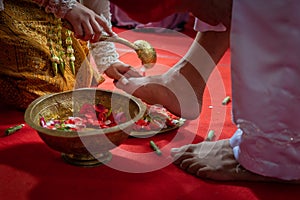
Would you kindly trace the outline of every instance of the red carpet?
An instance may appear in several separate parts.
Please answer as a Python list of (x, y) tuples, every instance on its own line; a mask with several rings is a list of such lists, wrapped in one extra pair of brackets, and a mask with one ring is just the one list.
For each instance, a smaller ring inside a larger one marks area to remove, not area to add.
[[(112, 151), (114, 157), (108, 166), (104, 165), (92, 168), (84, 168), (68, 165), (62, 160), (59, 153), (51, 150), (42, 141), (34, 130), (27, 126), (12, 135), (4, 137), (4, 129), (24, 122), (23, 112), (1, 105), (0, 122), (0, 200), (62, 199), (66, 200), (89, 199), (162, 199), (166, 200), (197, 199), (218, 199), (229, 200), (240, 199), (247, 200), (270, 199), (299, 199), (300, 194), (298, 186), (284, 184), (239, 182), (216, 182), (199, 179), (182, 171), (172, 164), (169, 156), (170, 148), (193, 142), (202, 141), (209, 129), (213, 128), (218, 136), (216, 139), (229, 138), (235, 130), (235, 126), (231, 123), (231, 103), (225, 106), (221, 105), (222, 98), (231, 94), (230, 85), (230, 52), (227, 52), (209, 81), (210, 88), (205, 91), (203, 111), (199, 119), (187, 122), (184, 126), (177, 131), (162, 134), (148, 138), (129, 138), (117, 149)], [(169, 33), (160, 34), (146, 33), (137, 33), (125, 31), (119, 34), (131, 41), (138, 39), (145, 39), (158, 49), (158, 65), (146, 74), (160, 74), (178, 61), (188, 48), (192, 39), (186, 36)], [(117, 45), (122, 60), (134, 66), (141, 65), (135, 53), (123, 46)], [(152, 152), (149, 146), (149, 140), (153, 140), (162, 148), (163, 156), (158, 156)], [(108, 79), (100, 88), (113, 89), (112, 81)], [(226, 90), (223, 94), (221, 89), (224, 84)], [(210, 104), (214, 107), (209, 108)]]

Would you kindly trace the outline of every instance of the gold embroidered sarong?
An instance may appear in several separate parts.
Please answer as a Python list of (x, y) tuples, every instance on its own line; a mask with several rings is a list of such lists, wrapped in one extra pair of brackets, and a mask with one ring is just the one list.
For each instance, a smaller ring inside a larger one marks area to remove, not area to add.
[[(72, 37), (75, 59), (75, 65), (76, 75), (72, 75), (71, 68), (68, 62), (65, 63), (65, 71), (63, 76), (61, 73), (54, 75), (51, 64), (51, 56), (47, 39), (49, 32), (49, 28), (55, 26), (55, 22), (50, 22), (48, 18), (53, 18), (52, 14), (47, 14), (44, 9), (29, 0), (4, 0), (4, 11), (0, 11), (0, 93), (2, 102), (24, 109), (36, 98), (46, 94), (64, 91), (82, 87), (90, 87), (92, 83), (93, 71), (87, 57), (88, 51), (86, 44)], [(66, 36), (63, 27), (62, 34), (63, 41)]]

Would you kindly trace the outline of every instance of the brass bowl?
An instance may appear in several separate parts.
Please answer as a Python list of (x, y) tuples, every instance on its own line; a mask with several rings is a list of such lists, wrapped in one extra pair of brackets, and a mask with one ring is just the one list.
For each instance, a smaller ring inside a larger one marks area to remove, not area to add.
[[(143, 116), (146, 110), (146, 105), (140, 100), (130, 95), (99, 89), (91, 88), (83, 88), (85, 89), (80, 89), (48, 95), (38, 98), (29, 105), (25, 112), (25, 122), (31, 127), (36, 130), (43, 141), (52, 149), (61, 153), (63, 158), (67, 163), (79, 166), (97, 166), (109, 161), (112, 156), (110, 150), (120, 145), (125, 140), (126, 140), (132, 131), (132, 128), (135, 122)], [(106, 107), (111, 108), (114, 113), (123, 112), (128, 120), (115, 126), (107, 128), (103, 128), (80, 131), (73, 131), (53, 130), (40, 126), (40, 116), (44, 117), (45, 121), (55, 118), (64, 118), (68, 116), (76, 116), (84, 103), (88, 103), (95, 104), (100, 103)]]

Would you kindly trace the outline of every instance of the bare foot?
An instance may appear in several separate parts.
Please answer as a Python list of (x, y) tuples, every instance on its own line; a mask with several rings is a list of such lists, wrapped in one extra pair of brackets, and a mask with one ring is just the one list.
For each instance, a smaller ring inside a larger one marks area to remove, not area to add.
[(241, 166), (235, 159), (233, 155), (232, 147), (230, 146), (229, 139), (212, 142), (205, 141), (197, 144), (192, 144), (183, 146), (179, 148), (174, 148), (171, 150), (171, 154), (174, 159), (174, 164), (176, 165), (185, 171), (196, 176), (200, 178), (207, 179), (222, 181), (257, 181), (274, 182), (295, 183), (299, 183), (299, 181), (285, 181), (273, 178), (267, 177), (252, 173)]

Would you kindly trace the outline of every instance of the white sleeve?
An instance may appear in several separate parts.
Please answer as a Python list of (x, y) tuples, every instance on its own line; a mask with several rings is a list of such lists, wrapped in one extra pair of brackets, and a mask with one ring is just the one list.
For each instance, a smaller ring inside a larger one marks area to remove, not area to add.
[(222, 32), (226, 31), (227, 28), (221, 23), (215, 26), (210, 25), (196, 18), (195, 19), (194, 28), (195, 30), (200, 32), (213, 31)]
[[(110, 42), (105, 42), (101, 41), (96, 43), (90, 44), (90, 48), (92, 56), (97, 66), (98, 72), (102, 73), (112, 64), (119, 61), (119, 55), (116, 51), (116, 49), (114, 43)], [(103, 16), (107, 21), (107, 22), (111, 28), (111, 23), (110, 2), (107, 0), (82, 0), (82, 3), (89, 8), (90, 8), (96, 13)]]

